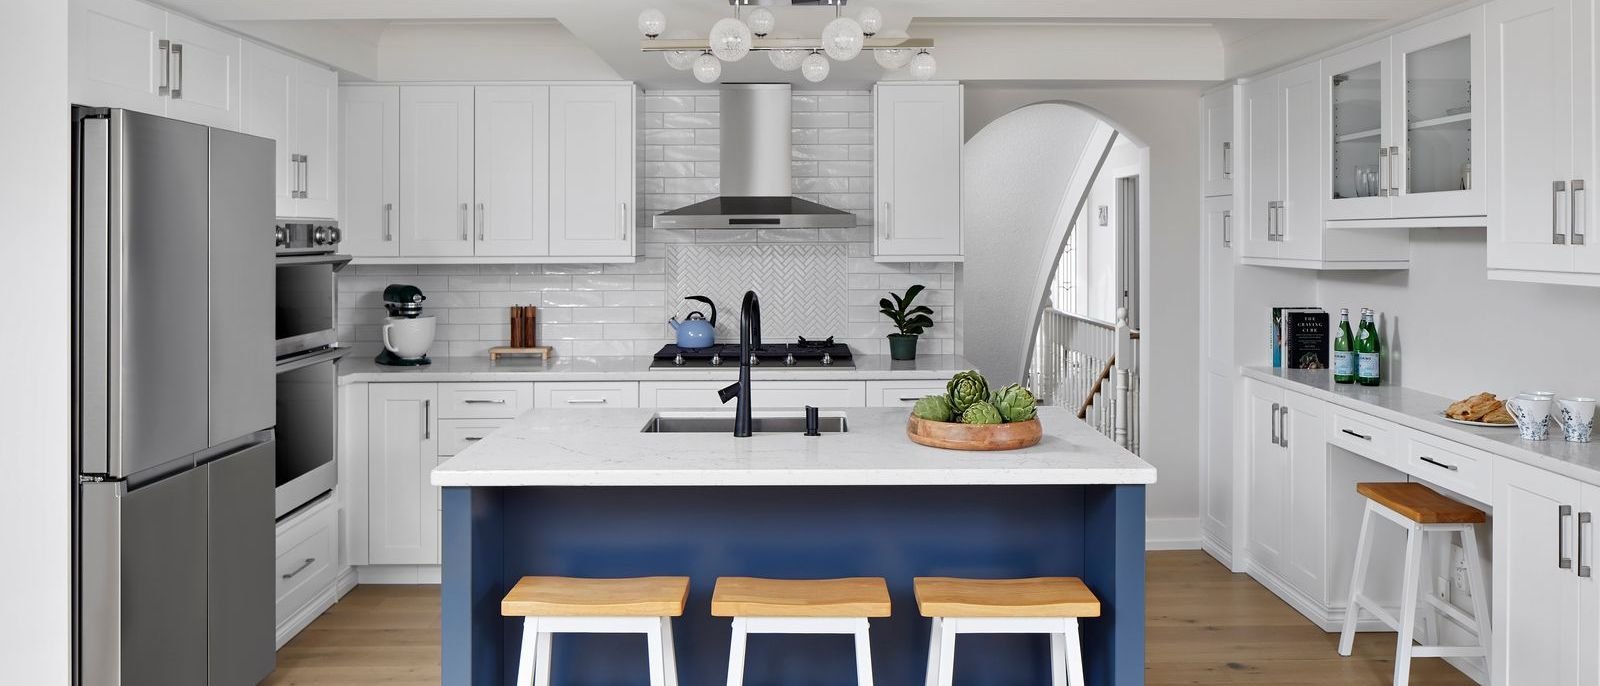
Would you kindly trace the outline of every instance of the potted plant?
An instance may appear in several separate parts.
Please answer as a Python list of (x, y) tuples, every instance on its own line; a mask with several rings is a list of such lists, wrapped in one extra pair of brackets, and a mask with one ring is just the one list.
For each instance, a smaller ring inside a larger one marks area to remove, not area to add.
[(892, 360), (913, 360), (916, 356), (917, 341), (920, 334), (934, 324), (931, 317), (933, 310), (926, 306), (919, 305), (913, 307), (913, 301), (925, 288), (922, 284), (910, 286), (903, 296), (890, 292), (890, 298), (880, 299), (880, 312), (892, 321), (899, 332), (887, 335)]

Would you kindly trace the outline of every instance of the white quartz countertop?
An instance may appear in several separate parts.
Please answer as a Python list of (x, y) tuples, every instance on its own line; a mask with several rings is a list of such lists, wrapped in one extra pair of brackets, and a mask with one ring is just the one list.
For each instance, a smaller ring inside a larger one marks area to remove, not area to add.
[[(728, 433), (648, 434), (640, 431), (654, 414), (731, 416), (730, 412), (677, 411), (645, 409), (558, 409), (529, 412), (432, 470), (431, 482), (437, 486), (511, 487), (522, 486), (757, 486), (1150, 484), (1156, 481), (1156, 468), (1098, 433), (1061, 407), (1041, 407), (1038, 414), (1046, 432), (1042, 443), (1029, 449), (1000, 452), (966, 452), (929, 448), (911, 442), (904, 431), (909, 412), (904, 408), (854, 408), (824, 411), (824, 416), (846, 416), (848, 432), (809, 437), (796, 433), (759, 434), (742, 440)], [(757, 411), (755, 417), (782, 414)]]
[[(585, 357), (555, 356), (548, 360), (533, 358), (507, 358), (493, 362), (486, 357), (458, 357), (436, 358), (431, 365), (416, 367), (393, 367), (376, 364), (369, 356), (350, 356), (340, 361), (340, 384), (379, 382), (506, 382), (529, 381), (718, 381), (731, 382), (737, 379), (738, 366), (715, 368), (649, 369), (651, 359), (646, 356)], [(834, 367), (792, 368), (768, 365), (755, 368), (755, 378), (763, 380), (946, 380), (956, 372), (972, 368), (964, 357), (953, 355), (921, 355), (913, 361), (893, 361), (886, 355), (856, 354), (854, 368)]]
[(1481, 428), (1452, 423), (1443, 418), (1442, 412), (1455, 400), (1403, 387), (1385, 385), (1374, 387), (1333, 383), (1331, 371), (1246, 367), (1242, 371), (1245, 376), (1380, 418), (1420, 431), (1531, 465), (1591, 484), (1600, 485), (1600, 443), (1570, 443), (1562, 439), (1558, 428), (1552, 430), (1550, 439), (1543, 441), (1524, 440), (1516, 428)]

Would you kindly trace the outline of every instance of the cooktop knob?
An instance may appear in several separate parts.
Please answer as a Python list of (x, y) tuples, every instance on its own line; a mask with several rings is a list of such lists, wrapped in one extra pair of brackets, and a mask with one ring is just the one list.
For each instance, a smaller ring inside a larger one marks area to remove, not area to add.
[(821, 359), (821, 364), (825, 366), (829, 366), (833, 363), (833, 359), (830, 353), (825, 352)]
[(722, 363), (722, 359), (720, 353), (715, 353), (709, 362), (714, 366), (720, 366)]
[(682, 366), (686, 364), (686, 360), (681, 353), (677, 353), (673, 359), (674, 365), (678, 366)]
[(787, 353), (783, 363), (787, 366), (794, 366), (796, 363), (796, 359), (792, 353)]

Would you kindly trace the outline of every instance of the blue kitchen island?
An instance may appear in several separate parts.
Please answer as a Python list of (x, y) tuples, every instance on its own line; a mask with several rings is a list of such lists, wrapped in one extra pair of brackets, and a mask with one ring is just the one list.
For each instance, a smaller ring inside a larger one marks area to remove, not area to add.
[[(823, 414), (845, 417), (847, 431), (808, 438), (798, 433), (761, 433), (743, 440), (724, 433), (645, 433), (640, 430), (654, 418), (726, 417), (730, 414), (639, 409), (539, 410), (521, 418), (436, 468), (431, 481), (443, 488), (443, 683), (449, 686), (512, 684), (522, 622), (499, 616), (500, 597), (523, 575), (602, 577), (682, 575), (693, 579), (687, 609), (674, 623), (680, 684), (724, 683), (731, 624), (709, 614), (711, 588), (718, 576), (801, 578), (880, 576), (889, 580), (894, 616), (871, 622), (874, 677), (879, 686), (923, 684), (929, 624), (918, 612), (911, 590), (913, 576), (992, 578), (1079, 576), (1103, 602), (1103, 616), (1082, 622), (1086, 681), (1097, 686), (1143, 684), (1145, 485), (1155, 482), (1155, 469), (1059, 408), (1039, 408), (1046, 438), (1032, 449), (993, 453), (968, 453), (920, 447), (904, 437), (905, 408), (857, 408)], [(854, 683), (853, 649), (847, 636), (756, 636), (750, 640), (745, 683), (751, 686), (792, 686)], [(646, 685), (643, 636), (561, 635), (554, 639), (553, 684), (559, 686)], [(1022, 686), (1048, 683), (1048, 641), (1042, 636), (961, 636), (956, 651), (957, 682)]]

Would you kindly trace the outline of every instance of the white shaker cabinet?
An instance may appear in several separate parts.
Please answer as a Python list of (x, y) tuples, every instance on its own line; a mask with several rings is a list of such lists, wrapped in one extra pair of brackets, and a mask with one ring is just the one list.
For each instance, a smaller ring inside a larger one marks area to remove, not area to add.
[(439, 535), (436, 489), (430, 484), (429, 475), (438, 462), (438, 402), (436, 385), (429, 383), (396, 383), (369, 385), (367, 427), (367, 547), (369, 564), (437, 564)]
[(1285, 72), (1278, 77), (1281, 118), (1279, 132), (1281, 155), (1279, 174), (1279, 194), (1275, 217), (1279, 258), (1290, 260), (1321, 260), (1324, 256), (1323, 242), (1324, 234), (1320, 187), (1321, 151), (1320, 139), (1321, 85), (1321, 64), (1310, 64)]
[(1279, 77), (1273, 74), (1242, 85), (1241, 108), (1241, 132), (1243, 137), (1239, 152), (1248, 165), (1245, 184), (1238, 190), (1243, 194), (1241, 215), (1233, 218), (1241, 231), (1240, 254), (1243, 258), (1276, 258), (1278, 254), (1277, 210), (1280, 199), (1281, 181), (1280, 177), (1281, 157), (1280, 123), (1281, 111)]
[(342, 89), (340, 111), (342, 125), (340, 131), (342, 182), (340, 217), (344, 237), (342, 250), (356, 257), (397, 257), (401, 254), (399, 237), (400, 179), (400, 88), (391, 86)]
[(551, 177), (550, 88), (546, 86), (479, 86), (475, 93), (475, 256), (542, 256), (550, 253), (550, 183)]
[(1203, 192), (1206, 197), (1233, 195), (1233, 172), (1235, 160), (1233, 107), (1236, 88), (1230, 86), (1205, 95), (1201, 101), (1202, 129), (1204, 148), (1202, 152), (1203, 172)]
[(165, 116), (229, 130), (239, 130), (241, 121), (241, 59), (242, 41), (236, 36), (176, 14), (168, 13), (166, 34), (169, 54), (173, 64)]
[(1327, 599), (1327, 510), (1326, 443), (1324, 439), (1325, 405), (1309, 398), (1258, 382), (1249, 384), (1246, 421), (1250, 459), (1249, 498), (1249, 555), (1257, 565), (1319, 603)]
[(875, 85), (875, 260), (882, 262), (928, 262), (961, 261), (963, 253), (962, 208), (963, 85), (953, 82), (926, 83), (896, 82)]
[(474, 251), (471, 231), (474, 185), (474, 89), (470, 86), (418, 86), (401, 88), (400, 184), (403, 201), (399, 209), (402, 256), (472, 256)]
[(1234, 413), (1233, 380), (1237, 375), (1233, 338), (1235, 235), (1232, 218), (1234, 200), (1230, 195), (1205, 198), (1201, 271), (1201, 320), (1208, 324), (1201, 340), (1201, 388), (1199, 396), (1201, 449), (1201, 526), (1205, 539), (1220, 552), (1231, 558), (1233, 548), (1233, 513), (1235, 498)]
[(244, 108), (241, 131), (276, 141), (276, 211), (279, 216), (329, 219), (337, 217), (338, 166), (337, 131), (338, 85), (336, 72), (247, 41), (244, 45)]
[(271, 139), (276, 142), (275, 163), (275, 202), (277, 215), (283, 217), (295, 216), (295, 205), (298, 198), (298, 154), (294, 151), (290, 133), (295, 118), (293, 103), (297, 73), (297, 61), (288, 55), (249, 42), (243, 48), (243, 96), (245, 103), (241, 127), (245, 133)]
[(638, 90), (631, 84), (607, 84), (603, 85), (561, 85), (549, 87), (549, 254), (555, 256), (631, 256), (636, 254), (635, 148)]
[(69, 7), (69, 95), (75, 104), (130, 109), (238, 131), (241, 117), (241, 41), (237, 36), (135, 0), (71, 0)]
[[(1575, 686), (1596, 683), (1578, 678), (1579, 659), (1594, 660), (1595, 640), (1581, 644), (1580, 623), (1593, 624), (1593, 606), (1595, 579), (1578, 575), (1577, 537), (1587, 535), (1592, 548), (1592, 526), (1578, 527), (1577, 518), (1583, 508), (1600, 509), (1600, 497), (1589, 503), (1581, 502), (1584, 491), (1578, 482), (1540, 469), (1503, 459), (1495, 465), (1492, 592), (1493, 642), (1491, 683), (1495, 686)], [(1580, 607), (1580, 597), (1591, 601), (1589, 608)], [(1592, 552), (1585, 551), (1585, 559), (1592, 560)]]

